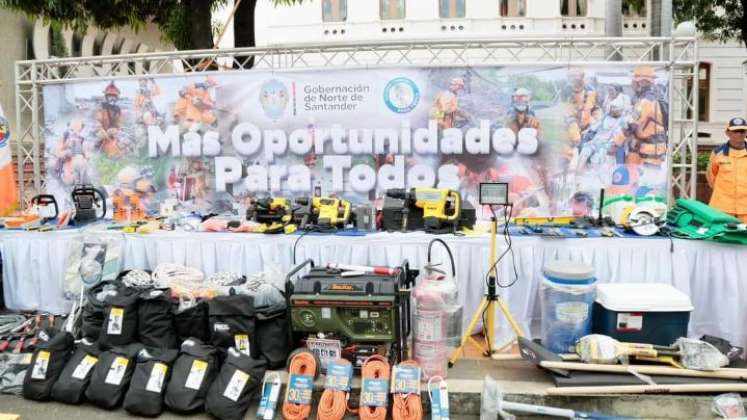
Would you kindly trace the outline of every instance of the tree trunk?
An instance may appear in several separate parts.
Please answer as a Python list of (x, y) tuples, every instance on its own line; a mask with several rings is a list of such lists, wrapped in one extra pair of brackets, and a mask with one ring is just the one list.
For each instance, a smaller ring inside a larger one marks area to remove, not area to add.
[(742, 41), (744, 42), (745, 46), (747, 46), (747, 0), (743, 0), (741, 1), (742, 7), (741, 30), (740, 36)]
[(188, 0), (189, 8), (189, 18), (191, 29), (190, 38), (192, 49), (209, 49), (213, 48), (213, 42), (210, 1), (208, 0)]
[(242, 1), (234, 16), (233, 22), (235, 47), (255, 47), (255, 33), (254, 28), (255, 16), (256, 0), (242, 0)]

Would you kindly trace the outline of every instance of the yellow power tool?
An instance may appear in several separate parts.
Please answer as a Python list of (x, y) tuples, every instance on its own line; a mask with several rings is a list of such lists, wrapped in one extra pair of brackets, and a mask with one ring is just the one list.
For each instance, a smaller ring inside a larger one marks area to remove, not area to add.
[(289, 233), (295, 230), (295, 226), (292, 225), (293, 214), (294, 210), (289, 199), (282, 197), (268, 197), (254, 201), (251, 210), (251, 219), (264, 225), (259, 231), (263, 233)]
[[(303, 217), (298, 228), (307, 229), (311, 227), (332, 228), (343, 228), (349, 223), (351, 218), (352, 206), (350, 202), (341, 198), (335, 197), (303, 197), (296, 199), (296, 203), (309, 208), (308, 214)], [(300, 214), (304, 214), (301, 210)]]
[(404, 209), (402, 221), (402, 227), (403, 231), (407, 231), (409, 212), (409, 207), (413, 206), (422, 209), (423, 228), (426, 232), (435, 233), (447, 233), (457, 231), (462, 210), (461, 194), (457, 191), (437, 188), (426, 188), (399, 189), (388, 189), (386, 194), (390, 197), (403, 200)]

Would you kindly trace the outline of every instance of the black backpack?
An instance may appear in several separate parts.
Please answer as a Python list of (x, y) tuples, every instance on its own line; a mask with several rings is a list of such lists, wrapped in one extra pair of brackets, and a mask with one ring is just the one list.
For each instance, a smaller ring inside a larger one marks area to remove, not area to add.
[(266, 364), (264, 360), (256, 360), (245, 354), (238, 352), (234, 347), (227, 350), (227, 357), (219, 373), (209, 389), (205, 404), (206, 411), (215, 417), (224, 420), (239, 420), (243, 418), (250, 405), (252, 397), (256, 394), (265, 374)]
[(137, 308), (138, 300), (138, 295), (134, 290), (126, 288), (122, 288), (115, 294), (104, 297), (104, 318), (99, 337), (99, 343), (102, 349), (108, 349), (117, 346), (117, 347), (126, 346), (137, 341), (138, 335), (138, 312)]
[(85, 394), (88, 400), (100, 407), (108, 409), (116, 407), (120, 404), (129, 385), (136, 363), (136, 356), (143, 346), (138, 343), (134, 343), (126, 346), (115, 347), (101, 354), (92, 374), (90, 382)]
[(85, 393), (90, 381), (94, 368), (98, 361), (101, 351), (96, 343), (84, 339), (76, 343), (76, 348), (72, 356), (64, 368), (60, 376), (52, 388), (51, 395), (53, 400), (69, 404), (79, 404), (83, 401)]
[(61, 374), (71, 356), (74, 346), (74, 340), (72, 335), (66, 332), (63, 332), (56, 335), (46, 342), (40, 342), (33, 354), (31, 362), (27, 369), (23, 384), (23, 397), (29, 399), (43, 401), (49, 400), (51, 396), (52, 387)]
[(256, 354), (254, 339), (255, 329), (255, 313), (252, 296), (244, 295), (233, 295), (229, 296), (219, 296), (209, 301), (209, 317), (211, 340), (212, 344), (221, 350), (223, 354), (229, 347), (234, 347), (241, 351), (252, 355)]
[(205, 398), (210, 385), (218, 371), (218, 357), (216, 348), (195, 338), (191, 338), (184, 341), (181, 346), (180, 353), (174, 364), (164, 400), (167, 407), (176, 412), (188, 413), (200, 410), (204, 407)]
[(149, 347), (169, 349), (178, 349), (177, 337), (174, 327), (174, 317), (172, 311), (173, 304), (169, 297), (169, 289), (164, 290), (154, 289), (141, 292), (139, 296), (138, 310), (138, 328), (139, 340), (144, 346)]
[(178, 351), (174, 349), (145, 348), (137, 355), (137, 364), (124, 400), (123, 406), (126, 411), (134, 415), (145, 416), (158, 416), (163, 410), (163, 400), (174, 360), (178, 357)]

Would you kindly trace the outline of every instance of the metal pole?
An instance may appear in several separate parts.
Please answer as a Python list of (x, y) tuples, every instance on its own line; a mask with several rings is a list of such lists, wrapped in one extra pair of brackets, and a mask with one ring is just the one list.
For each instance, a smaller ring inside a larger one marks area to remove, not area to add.
[(697, 174), (697, 155), (699, 135), (698, 131), (699, 123), (699, 72), (698, 45), (696, 40), (693, 45), (695, 63), (693, 65), (693, 76), (694, 80), (693, 87), (693, 108), (692, 135), (690, 139), (691, 152), (690, 173), (690, 199), (696, 199)]
[(41, 181), (39, 150), (39, 143), (40, 131), (39, 114), (40, 110), (39, 91), (40, 86), (37, 83), (37, 73), (39, 66), (34, 61), (32, 64), (31, 74), (32, 104), (32, 133), (33, 149), (32, 153), (33, 159), (34, 183), (35, 192), (36, 194), (40, 193)]
[[(605, 36), (612, 38), (618, 38), (622, 37), (622, 31), (623, 27), (622, 18), (622, 0), (607, 0), (605, 7)], [(612, 48), (608, 50), (607, 56), (610, 61), (622, 61), (622, 55), (613, 48)]]
[[(676, 69), (670, 66), (668, 77), (669, 81), (668, 100), (670, 105), (668, 121), (669, 132), (667, 133), (669, 142), (669, 146), (667, 149), (667, 180), (668, 202), (670, 208), (674, 203), (674, 196), (673, 192), (675, 184), (673, 179), (674, 167), (674, 157), (673, 150), (678, 146), (681, 141), (681, 124), (678, 123), (678, 129), (676, 137), (672, 134), (675, 133), (674, 117), (675, 109), (676, 90), (675, 85), (675, 73)], [(669, 46), (669, 55), (673, 58), (674, 50), (674, 43), (670, 39)], [(673, 140), (676, 138), (676, 142)]]
[(651, 36), (657, 37), (662, 35), (661, 25), (662, 23), (661, 15), (662, 9), (662, 0), (650, 0), (650, 9), (649, 13), (650, 17), (650, 30)]
[(657, 0), (660, 4), (660, 25), (659, 29), (660, 31), (659, 36), (667, 37), (671, 35), (673, 23), (673, 11), (672, 0)]
[(16, 152), (18, 179), (17, 179), (19, 195), (19, 206), (21, 210), (25, 210), (25, 205), (24, 164), (25, 160), (24, 156), (23, 139), (25, 131), (22, 129), (23, 125), (23, 114), (22, 97), (23, 93), (21, 89), (20, 80), (22, 72), (20, 67), (24, 64), (16, 62), (15, 67), (15, 98), (16, 120)]

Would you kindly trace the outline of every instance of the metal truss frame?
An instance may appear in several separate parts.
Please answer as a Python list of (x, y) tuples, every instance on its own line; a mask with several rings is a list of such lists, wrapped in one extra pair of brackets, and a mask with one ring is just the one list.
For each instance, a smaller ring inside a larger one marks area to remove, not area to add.
[[(401, 66), (464, 66), (554, 64), (567, 65), (607, 64), (613, 61), (622, 64), (645, 64), (665, 66), (670, 70), (669, 157), (670, 191), (679, 196), (694, 197), (696, 181), (698, 90), (688, 88), (688, 79), (697, 77), (698, 59), (697, 40), (693, 38), (648, 37), (640, 38), (557, 38), (480, 39), (424, 42), (372, 43), (349, 45), (300, 46), (159, 52), (121, 55), (18, 61), (15, 66), (16, 104), (16, 153), (19, 189), (24, 208), (30, 197), (44, 190), (42, 174), (44, 139), (42, 86), (52, 84), (133, 77), (190, 74), (196, 72), (277, 70)], [(33, 169), (29, 178), (25, 170), (29, 165)]]

